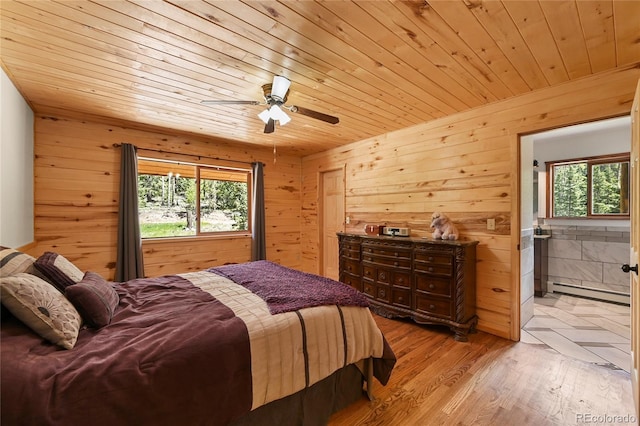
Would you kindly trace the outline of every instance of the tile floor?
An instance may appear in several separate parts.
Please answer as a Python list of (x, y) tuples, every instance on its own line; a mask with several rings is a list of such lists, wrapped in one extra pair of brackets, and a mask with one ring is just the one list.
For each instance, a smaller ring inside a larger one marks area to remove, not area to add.
[(630, 351), (630, 308), (627, 306), (556, 293), (548, 293), (543, 297), (535, 297), (533, 318), (524, 325), (521, 335), (521, 341), (527, 343), (541, 345), (566, 355), (614, 369), (619, 369), (629, 372), (631, 360)]

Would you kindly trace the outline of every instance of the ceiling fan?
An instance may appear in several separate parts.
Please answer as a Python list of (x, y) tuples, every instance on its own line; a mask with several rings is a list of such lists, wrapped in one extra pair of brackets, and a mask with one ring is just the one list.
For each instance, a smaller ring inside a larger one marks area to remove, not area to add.
[(340, 118), (294, 105), (286, 105), (287, 98), (291, 81), (285, 77), (276, 75), (271, 83), (265, 84), (262, 86), (264, 101), (220, 100), (203, 100), (200, 104), (209, 105), (230, 105), (234, 104), (255, 105), (267, 105), (266, 109), (257, 115), (265, 124), (264, 133), (273, 133), (275, 129), (275, 123), (277, 120), (280, 126), (287, 124), (292, 119), (286, 114), (285, 109), (293, 113), (297, 113), (332, 124), (337, 124)]

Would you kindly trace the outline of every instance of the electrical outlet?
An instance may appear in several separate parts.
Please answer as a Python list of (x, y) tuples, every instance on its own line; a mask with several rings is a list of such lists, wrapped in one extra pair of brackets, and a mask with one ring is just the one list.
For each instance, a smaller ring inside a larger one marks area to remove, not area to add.
[(494, 230), (496, 229), (495, 220), (494, 218), (490, 218), (488, 219), (487, 220), (487, 230)]
[(346, 216), (345, 221), (346, 224), (350, 224), (350, 216)]

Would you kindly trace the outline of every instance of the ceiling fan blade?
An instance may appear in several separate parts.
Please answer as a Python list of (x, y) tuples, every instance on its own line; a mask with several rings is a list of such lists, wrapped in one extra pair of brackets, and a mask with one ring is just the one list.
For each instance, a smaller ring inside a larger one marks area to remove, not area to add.
[(273, 133), (275, 129), (275, 122), (274, 120), (270, 118), (266, 124), (265, 123), (264, 133)]
[(259, 105), (262, 103), (258, 101), (251, 101), (229, 100), (203, 100), (199, 103), (206, 105), (235, 105), (233, 104), (240, 105)]
[(296, 106), (293, 106), (290, 108), (291, 112), (297, 113), (316, 119), (327, 122), (331, 124), (335, 124), (339, 123), (339, 118), (337, 117), (326, 114), (305, 108)]

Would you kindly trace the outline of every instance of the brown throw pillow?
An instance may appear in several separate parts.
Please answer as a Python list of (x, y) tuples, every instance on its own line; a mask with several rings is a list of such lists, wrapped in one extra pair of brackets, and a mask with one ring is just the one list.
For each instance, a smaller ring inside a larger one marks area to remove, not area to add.
[(19, 273), (12, 276), (0, 278), (0, 295), (2, 299), (2, 303), (12, 314), (35, 332), (52, 343), (56, 344), (66, 349), (74, 348), (82, 321), (78, 312), (71, 303), (55, 287), (43, 280), (33, 275), (26, 273)]
[(90, 326), (96, 328), (100, 328), (109, 324), (119, 303), (119, 297), (113, 286), (97, 273), (88, 271), (82, 280), (76, 284), (66, 287), (65, 291), (65, 295), (78, 311), (85, 322)]
[(53, 252), (46, 252), (35, 261), (36, 268), (57, 288), (64, 293), (66, 287), (81, 281), (84, 275), (82, 271), (71, 262), (61, 255)]

